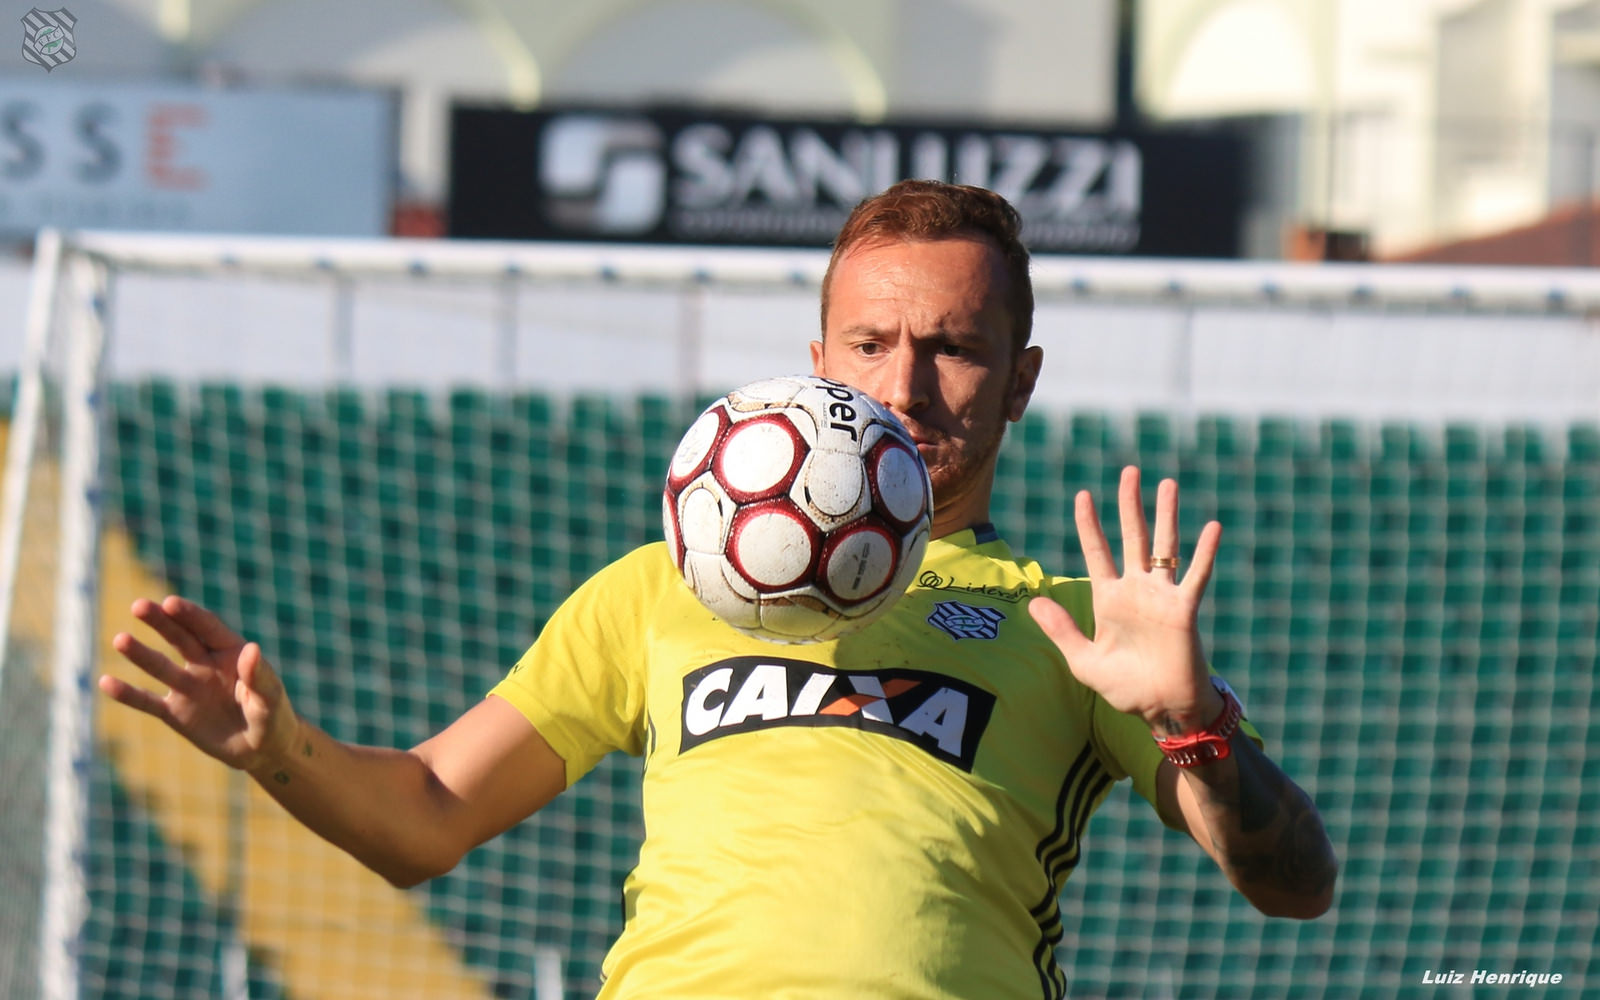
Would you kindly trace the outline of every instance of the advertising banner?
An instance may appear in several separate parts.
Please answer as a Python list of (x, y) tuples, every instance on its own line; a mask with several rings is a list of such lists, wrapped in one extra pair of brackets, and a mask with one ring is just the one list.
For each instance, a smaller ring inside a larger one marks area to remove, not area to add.
[(450, 234), (462, 237), (777, 246), (826, 246), (856, 202), (907, 176), (950, 180), (995, 189), (1017, 206), (1025, 221), (1025, 238), (1034, 253), (1227, 257), (1239, 255), (1244, 159), (1241, 142), (1230, 135), (1187, 133), (1106, 134), (929, 122), (854, 123), (677, 111), (563, 110), (528, 111), (458, 106), (452, 113)]
[(366, 91), (219, 90), (178, 84), (112, 84), (67, 80), (39, 74), (40, 79), (0, 79), (0, 237), (26, 238), (42, 227), (312, 235), (377, 236), (387, 234), (395, 169), (394, 106), (389, 94)]

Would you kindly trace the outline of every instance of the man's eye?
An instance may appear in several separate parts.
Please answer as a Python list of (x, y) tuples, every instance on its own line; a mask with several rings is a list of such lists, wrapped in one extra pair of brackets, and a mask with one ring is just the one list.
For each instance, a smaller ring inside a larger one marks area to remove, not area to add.
[(868, 356), (876, 355), (880, 350), (880, 345), (870, 342), (867, 342), (856, 345), (856, 349), (857, 353)]
[(944, 356), (955, 357), (960, 357), (966, 355), (966, 349), (960, 345), (951, 343), (947, 343), (941, 346), (941, 352)]

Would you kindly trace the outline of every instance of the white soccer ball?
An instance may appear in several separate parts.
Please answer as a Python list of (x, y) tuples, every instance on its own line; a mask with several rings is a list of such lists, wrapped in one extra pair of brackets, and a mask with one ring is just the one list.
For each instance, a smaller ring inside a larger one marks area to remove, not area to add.
[(759, 381), (734, 390), (709, 406), (687, 430), (670, 463), (663, 502), (664, 534), (673, 559), (693, 593), (718, 617), (741, 632), (774, 642), (799, 643), (831, 640), (862, 627), (884, 613), (905, 592), (921, 562), (931, 531), (932, 493), (927, 470), (906, 430), (884, 405), (844, 383), (815, 376), (788, 376)]

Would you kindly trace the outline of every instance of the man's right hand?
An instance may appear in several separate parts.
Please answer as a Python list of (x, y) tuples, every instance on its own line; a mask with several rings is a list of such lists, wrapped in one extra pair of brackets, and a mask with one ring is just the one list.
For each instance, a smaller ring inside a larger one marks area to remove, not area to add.
[(115, 635), (112, 645), (126, 659), (169, 690), (162, 696), (105, 674), (99, 680), (100, 689), (115, 701), (161, 720), (205, 753), (235, 768), (252, 772), (272, 766), (291, 751), (299, 724), (283, 686), (257, 644), (246, 641), (209, 610), (175, 595), (158, 603), (141, 598), (131, 606), (132, 614), (162, 636), (181, 657), (181, 665), (125, 632)]
[(343, 744), (294, 713), (280, 681), (255, 643), (248, 643), (210, 611), (174, 595), (159, 603), (137, 600), (131, 611), (173, 646), (181, 662), (176, 662), (124, 632), (113, 637), (114, 649), (168, 691), (163, 696), (106, 675), (99, 679), (101, 690), (116, 701), (157, 718), (212, 757), (247, 772), (295, 818), (396, 885), (408, 887), (452, 869), (469, 849), (500, 833), (543, 806), (566, 786), (566, 764), (521, 711), (497, 696), (482, 699), (442, 732), (410, 750)]

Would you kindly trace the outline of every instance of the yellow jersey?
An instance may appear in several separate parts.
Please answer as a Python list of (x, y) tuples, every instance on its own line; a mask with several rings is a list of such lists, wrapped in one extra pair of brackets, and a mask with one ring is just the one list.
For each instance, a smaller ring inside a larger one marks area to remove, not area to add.
[(643, 804), (646, 832), (637, 866), (624, 885), (625, 927), (605, 960), (601, 998), (934, 998), (998, 1000), (1065, 996), (1066, 981), (1053, 956), (1063, 931), (1057, 896), (1078, 861), (1085, 824), (1116, 780), (1130, 776), (1137, 792), (1153, 803), (1160, 752), (1141, 720), (1115, 711), (1073, 677), (1062, 655), (1026, 613), (1031, 596), (1049, 593), (1092, 635), (1089, 582), (1048, 576), (983, 526), (931, 541), (916, 583), (887, 615), (857, 633), (816, 645), (778, 645), (747, 637), (715, 619), (683, 584), (662, 544), (646, 545), (601, 571), (572, 595), (493, 693), (519, 708), (565, 761), (569, 786), (612, 750), (644, 755)]

